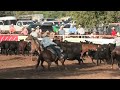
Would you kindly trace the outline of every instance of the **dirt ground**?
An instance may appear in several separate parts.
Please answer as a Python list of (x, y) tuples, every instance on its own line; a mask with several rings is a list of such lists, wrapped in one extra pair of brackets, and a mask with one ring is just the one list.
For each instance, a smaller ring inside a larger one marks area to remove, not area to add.
[[(60, 62), (59, 63), (60, 71), (57, 67), (53, 62), (51, 66), (51, 71), (47, 70), (47, 68), (44, 72), (41, 66), (39, 66), (38, 70), (35, 69), (36, 61), (32, 61), (30, 60), (30, 56), (6, 56), (0, 55), (0, 79), (120, 79), (120, 70), (117, 69), (117, 65), (114, 65), (114, 69), (112, 71), (111, 66), (112, 65), (104, 65), (104, 63), (100, 64), (102, 65), (97, 66), (91, 62), (92, 61), (88, 58), (86, 58), (85, 62), (84, 60), (84, 64), (78, 65), (76, 60), (72, 61), (66, 61), (65, 64), (67, 68), (67, 70), (64, 70)], [(44, 63), (45, 66), (48, 64)]]

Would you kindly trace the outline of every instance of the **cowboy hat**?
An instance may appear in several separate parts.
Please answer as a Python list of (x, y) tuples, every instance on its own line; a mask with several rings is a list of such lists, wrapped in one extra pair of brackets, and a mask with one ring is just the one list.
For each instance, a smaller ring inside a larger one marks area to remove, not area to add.
[(40, 28), (38, 25), (36, 28)]
[(49, 35), (49, 31), (46, 31), (43, 35), (42, 33), (42, 37), (50, 36)]
[(30, 29), (33, 31), (36, 29), (32, 28)]
[(115, 29), (115, 27), (112, 27), (112, 29)]

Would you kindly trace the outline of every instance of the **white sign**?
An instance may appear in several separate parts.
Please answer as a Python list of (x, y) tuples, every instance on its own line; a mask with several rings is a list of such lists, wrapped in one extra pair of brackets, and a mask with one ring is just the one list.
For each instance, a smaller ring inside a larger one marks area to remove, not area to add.
[(81, 42), (79, 41), (85, 42), (85, 40), (88, 41), (92, 42), (96, 44), (106, 44), (113, 43), (114, 44), (115, 43), (115, 39), (108, 39), (94, 38), (65, 38), (64, 40), (71, 42)]

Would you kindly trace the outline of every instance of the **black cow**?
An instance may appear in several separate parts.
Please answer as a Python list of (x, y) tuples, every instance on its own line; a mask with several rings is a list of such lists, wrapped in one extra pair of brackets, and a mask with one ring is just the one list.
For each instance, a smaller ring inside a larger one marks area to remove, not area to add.
[(9, 55), (14, 54), (18, 54), (18, 42), (16, 41), (2, 41), (1, 44), (1, 54)]
[(17, 55), (18, 53), (18, 49), (19, 45), (18, 47), (19, 43), (18, 41), (9, 41), (9, 52), (8, 50), (9, 55), (14, 55), (12, 54)]
[(82, 47), (80, 43), (66, 42), (59, 42), (61, 43), (56, 43), (63, 49), (64, 61), (67, 60), (78, 60), (79, 64), (84, 61), (80, 58), (81, 55)]
[(92, 61), (94, 64), (93, 59), (97, 60), (97, 66), (99, 62), (99, 59), (101, 64), (101, 60), (107, 63), (111, 60), (111, 53), (109, 45), (105, 44), (106, 45), (101, 45), (101, 47), (99, 47), (95, 50), (88, 50), (88, 56), (90, 56), (92, 60)]
[(120, 46), (118, 46), (116, 47), (115, 48), (111, 53), (112, 64), (112, 68), (113, 70), (113, 65), (116, 59), (117, 63), (119, 69), (120, 71)]
[(12, 54), (16, 55), (21, 54), (25, 55), (26, 53), (28, 56), (31, 49), (31, 44), (28, 42), (22, 40), (20, 41), (3, 41), (0, 43), (1, 53), (1, 54), (10, 55), (14, 55)]

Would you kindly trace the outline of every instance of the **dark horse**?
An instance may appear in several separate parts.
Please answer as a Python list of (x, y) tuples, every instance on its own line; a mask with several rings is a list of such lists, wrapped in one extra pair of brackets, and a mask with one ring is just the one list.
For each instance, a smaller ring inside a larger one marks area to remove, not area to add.
[(30, 35), (27, 37), (28, 38), (26, 39), (31, 41), (31, 52), (34, 52), (35, 50), (38, 51), (39, 55), (38, 56), (36, 67), (37, 70), (38, 67), (41, 60), (41, 65), (44, 69), (43, 63), (45, 60), (48, 64), (48, 69), (50, 69), (51, 63), (54, 62), (55, 62), (55, 63), (58, 67), (58, 61), (59, 59), (63, 66), (64, 66), (63, 60), (63, 56), (59, 57), (57, 55), (55, 51), (50, 47), (49, 47), (45, 49), (43, 47), (39, 40), (36, 38), (36, 39)]

